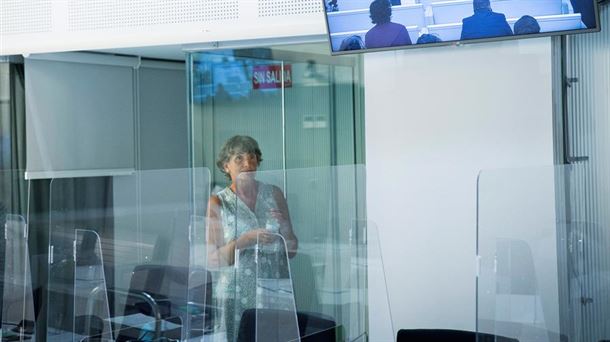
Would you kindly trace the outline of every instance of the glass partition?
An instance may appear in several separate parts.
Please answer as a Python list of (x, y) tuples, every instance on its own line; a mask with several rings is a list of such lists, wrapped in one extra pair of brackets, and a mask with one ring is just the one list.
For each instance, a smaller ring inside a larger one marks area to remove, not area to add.
[(482, 171), (478, 181), (478, 215), (477, 244), (479, 263), (479, 272), (477, 280), (477, 330), (481, 333), (507, 337), (520, 341), (599, 341), (609, 338), (610, 296), (610, 226), (607, 207), (599, 206), (609, 194), (608, 178), (595, 172), (591, 165), (564, 165), (551, 167)]
[(131, 175), (91, 179), (55, 179), (50, 184), (49, 263), (46, 334), (46, 341), (148, 340), (233, 341), (237, 340), (290, 341), (311, 337), (339, 341), (391, 341), (395, 339), (389, 307), (378, 233), (375, 225), (364, 220), (364, 168), (360, 166), (333, 167), (241, 173), (233, 188), (227, 187), (210, 197), (209, 172), (204, 169), (181, 169), (141, 171)]
[(191, 247), (205, 235), (204, 213), (209, 194), (209, 171), (205, 169), (171, 169), (141, 171), (125, 176), (71, 179), (55, 179), (51, 182), (50, 201), (48, 294), (47, 299), (47, 340), (63, 341), (98, 340), (181, 340), (190, 336), (193, 317), (197, 317), (196, 302), (204, 303), (205, 287), (200, 286), (208, 276), (202, 256), (191, 253)]
[[(383, 260), (379, 230), (377, 224), (371, 221), (354, 221), (350, 233), (350, 238), (352, 246), (352, 259), (357, 260), (351, 273), (352, 283), (357, 283), (355, 279), (367, 277), (367, 283), (365, 287), (352, 290), (352, 301), (368, 300), (367, 311), (358, 313), (363, 316), (368, 315), (368, 333), (359, 335), (351, 340), (356, 341), (395, 341), (397, 331), (394, 329), (386, 277), (386, 271)], [(366, 236), (362, 241), (358, 235)]]
[(3, 233), (0, 242), (2, 250), (1, 254), (3, 258), (2, 267), (2, 300), (1, 304), (2, 310), (2, 324), (0, 335), (3, 341), (27, 341), (35, 339), (34, 312), (34, 306), (31, 279), (28, 245), (28, 227), (25, 218), (19, 215), (2, 213)]
[[(250, 244), (250, 248), (243, 248), (236, 252), (234, 276), (237, 285), (233, 315), (226, 315), (243, 321), (253, 315), (257, 317), (254, 331), (257, 336), (274, 336), (280, 340), (290, 340), (318, 334), (326, 339), (341, 341), (371, 340), (380, 341), (391, 341), (395, 340), (390, 313), (384, 272), (376, 225), (364, 221), (364, 166), (344, 166), (242, 173), (236, 181), (234, 191), (228, 188), (224, 190), (234, 205), (236, 214), (229, 227), (236, 230), (237, 245)], [(240, 334), (246, 322), (234, 322), (234, 327)], [(251, 298), (242, 287), (247, 286), (256, 291)], [(283, 322), (278, 330), (272, 328), (273, 322)], [(374, 317), (375, 327), (369, 326), (369, 317)], [(296, 330), (290, 323), (297, 320)], [(295, 313), (291, 313), (293, 304)]]

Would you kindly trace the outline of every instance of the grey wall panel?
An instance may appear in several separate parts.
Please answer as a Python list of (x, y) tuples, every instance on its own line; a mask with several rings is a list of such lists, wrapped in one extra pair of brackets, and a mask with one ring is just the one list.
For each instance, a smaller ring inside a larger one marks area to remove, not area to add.
[(314, 64), (308, 71), (308, 63), (292, 63), (293, 81), (292, 87), (286, 89), (285, 97), (286, 119), (286, 148), (287, 162), (286, 166), (288, 169), (332, 165), (331, 139), (331, 119), (333, 115), (332, 111), (331, 87), (329, 75), (330, 66)]
[(182, 168), (188, 167), (188, 116), (186, 96), (186, 75), (182, 64), (174, 63), (181, 68), (143, 67), (139, 68), (139, 100), (140, 104), (139, 127), (140, 136), (139, 143), (139, 151), (140, 169), (159, 169)]
[(57, 61), (58, 55), (54, 56), (55, 60), (25, 59), (26, 93), (27, 170), (30, 178), (47, 178), (63, 176), (73, 176), (75, 171), (82, 175), (102, 175), (108, 172), (99, 170), (117, 170), (134, 169), (134, 69), (125, 64), (113, 65), (111, 59), (98, 64), (99, 56), (92, 63), (88, 63), (85, 54), (79, 63)]
[(334, 71), (335, 89), (334, 87), (335, 97), (335, 134), (337, 143), (335, 147), (336, 153), (336, 162), (338, 165), (353, 164), (356, 157), (355, 150), (355, 144), (346, 142), (355, 142), (355, 126), (354, 117), (356, 96), (355, 92), (355, 88), (354, 72), (352, 67), (340, 66), (335, 66)]
[(610, 338), (610, 295), (607, 291), (610, 280), (610, 167), (610, 13), (608, 4), (600, 7), (602, 32), (568, 37), (567, 52), (567, 76), (579, 79), (568, 90), (567, 96), (568, 106), (568, 146), (571, 157), (589, 157), (588, 161), (581, 161), (570, 178), (570, 190), (568, 194), (571, 205), (569, 231), (566, 233), (581, 242), (576, 254), (572, 248), (570, 256), (572, 260), (569, 283), (573, 317), (570, 321), (569, 333), (575, 341), (594, 341)]

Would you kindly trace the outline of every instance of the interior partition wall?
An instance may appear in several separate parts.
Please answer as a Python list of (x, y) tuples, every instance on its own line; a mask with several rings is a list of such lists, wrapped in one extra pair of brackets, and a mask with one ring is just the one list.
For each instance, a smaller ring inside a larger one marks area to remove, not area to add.
[[(579, 223), (558, 228), (562, 237), (559, 241), (561, 254), (566, 255), (565, 276), (560, 282), (563, 291), (562, 296), (562, 333), (575, 341), (594, 341), (610, 338), (608, 328), (610, 324), (608, 306), (610, 281), (607, 266), (610, 259), (610, 243), (607, 234), (610, 229), (610, 178), (610, 58), (610, 7), (607, 2), (600, 5), (601, 32), (584, 35), (567, 36), (564, 41), (564, 77), (563, 150), (565, 163), (572, 164), (574, 170), (563, 185), (565, 204), (563, 210), (566, 221)], [(577, 253), (576, 258), (569, 258)]]

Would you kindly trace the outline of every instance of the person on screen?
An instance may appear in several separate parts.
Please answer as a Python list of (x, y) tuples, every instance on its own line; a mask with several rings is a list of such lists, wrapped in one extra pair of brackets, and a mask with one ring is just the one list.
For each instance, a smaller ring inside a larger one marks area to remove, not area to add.
[(407, 30), (405, 26), (400, 24), (391, 22), (392, 6), (390, 0), (374, 0), (370, 6), (370, 16), (372, 23), (376, 25), (368, 31), (365, 36), (365, 46), (367, 49), (372, 48), (378, 48), (394, 46), (410, 45), (411, 41)]
[(504, 14), (493, 12), (489, 0), (474, 0), (473, 3), (474, 14), (473, 15), (462, 20), (462, 25), (461, 40), (507, 36), (512, 35), (513, 33), (506, 19)]
[(416, 43), (417, 44), (422, 44), (435, 43), (442, 42), (442, 41), (437, 35), (433, 34), (422, 34), (418, 39)]
[(346, 38), (342, 41), (340, 46), (339, 51), (346, 51), (359, 50), (364, 49), (364, 43), (359, 35), (353, 35), (351, 36)]
[(587, 28), (595, 28), (596, 26), (595, 8), (596, 4), (596, 0), (569, 0), (575, 13), (581, 13), (581, 20)]
[(338, 3), (337, 0), (331, 0), (327, 2), (326, 7), (326, 11), (329, 12), (335, 12), (339, 11)]
[(533, 16), (525, 15), (515, 22), (514, 27), (514, 34), (516, 35), (535, 34), (540, 32), (540, 27), (537, 20)]
[[(257, 273), (262, 277), (277, 277), (281, 275), (269, 276), (269, 272), (282, 272), (288, 274), (287, 257), (293, 257), (296, 253), (298, 242), (292, 228), (287, 203), (281, 190), (277, 187), (256, 180), (256, 172), (262, 160), (262, 153), (256, 140), (248, 136), (236, 135), (226, 141), (220, 151), (216, 165), (231, 181), (230, 185), (210, 197), (208, 210), (209, 230), (208, 267), (220, 269), (215, 293), (218, 306), (223, 308), (222, 326), (226, 332), (228, 341), (235, 341), (240, 318), (245, 309), (256, 308), (256, 283)], [(278, 234), (282, 236), (286, 243), (288, 256), (283, 248), (279, 248), (277, 253), (262, 256), (255, 265), (254, 245), (279, 244)], [(238, 254), (239, 268), (235, 267), (236, 254)]]

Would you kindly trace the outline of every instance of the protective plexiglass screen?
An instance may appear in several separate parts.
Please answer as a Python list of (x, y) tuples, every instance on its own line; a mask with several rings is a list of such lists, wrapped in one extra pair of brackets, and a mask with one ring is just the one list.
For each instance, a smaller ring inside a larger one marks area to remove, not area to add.
[(504, 337), (524, 342), (531, 341), (555, 342), (566, 341), (602, 341), (610, 338), (610, 239), (610, 219), (607, 205), (610, 194), (607, 174), (596, 172), (593, 166), (580, 164), (521, 169), (484, 171), (480, 174), (478, 185), (478, 235), (477, 244), (480, 261), (477, 295), (477, 324), (480, 333)]
[(324, 0), (325, 4), (328, 29), (332, 53), (347, 52), (356, 52), (360, 50), (397, 48), (447, 42), (452, 42), (499, 38), (509, 39), (537, 35), (550, 35), (560, 33), (593, 30), (598, 30), (597, 4), (595, 0), (454, 0), (446, 1), (424, 0)]
[(240, 333), (244, 336), (253, 322), (256, 341), (298, 341), (300, 337), (295, 301), (292, 278), (289, 265), (289, 257), (295, 250), (288, 250), (285, 238), (280, 233), (266, 232), (257, 232), (256, 244), (253, 249), (255, 278), (254, 308), (244, 309), (240, 324)]
[(3, 259), (2, 270), (2, 302), (0, 302), (2, 323), (0, 334), (2, 341), (29, 341), (35, 339), (34, 312), (34, 306), (31, 279), (30, 264), (28, 245), (28, 230), (25, 218), (19, 215), (11, 214), (1, 214), (0, 221), (3, 225), (3, 233), (0, 239), (1, 248), (0, 252)]
[(229, 330), (236, 338), (285, 341), (307, 337), (316, 339), (357, 341), (368, 338), (377, 341), (393, 341), (395, 337), (392, 326), (381, 254), (376, 226), (363, 220), (365, 172), (363, 166), (342, 166), (240, 173), (234, 183), (236, 189), (226, 188), (218, 194), (234, 205), (235, 216), (229, 220), (238, 245), (243, 247), (235, 253), (235, 286), (227, 286), (228, 291), (235, 291), (233, 306), (228, 304), (226, 316), (232, 323)]
[(73, 289), (74, 297), (74, 324), (80, 334), (84, 336), (81, 340), (89, 338), (103, 338), (109, 340), (113, 338), (111, 328), (107, 287), (103, 256), (99, 235), (95, 231), (83, 229), (76, 229), (74, 233), (74, 285)]
[(52, 179), (50, 192), (49, 259), (46, 335), (46, 341), (136, 341), (185, 340), (191, 336), (202, 336), (201, 318), (204, 313), (207, 272), (204, 268), (206, 255), (191, 253), (192, 249), (205, 235), (205, 210), (209, 196), (209, 170), (195, 168), (139, 171), (131, 175), (108, 177), (68, 179)]

